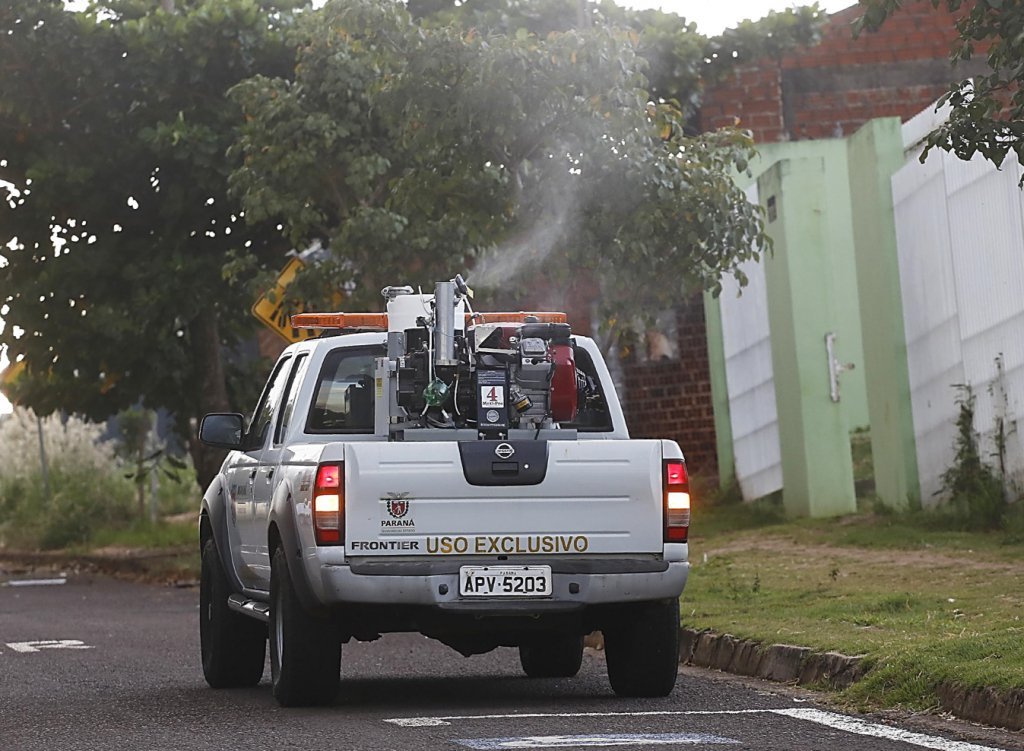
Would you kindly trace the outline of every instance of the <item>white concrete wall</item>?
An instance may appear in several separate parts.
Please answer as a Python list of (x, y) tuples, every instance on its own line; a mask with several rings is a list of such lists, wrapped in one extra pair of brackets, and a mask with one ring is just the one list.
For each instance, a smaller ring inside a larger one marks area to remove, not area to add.
[(922, 502), (926, 505), (937, 503), (942, 473), (952, 465), (954, 454), (957, 384), (971, 385), (976, 399), (975, 430), (981, 435), (983, 455), (994, 455), (996, 421), (1002, 418), (1008, 432), (1007, 473), (1012, 482), (1024, 481), (1024, 450), (1016, 420), (1024, 414), (1024, 197), (1018, 185), (1022, 173), (1012, 154), (1000, 171), (979, 156), (966, 163), (944, 152), (933, 151), (924, 165), (917, 161), (921, 150), (912, 143), (918, 134), (936, 121), (928, 111), (904, 126), (908, 162), (892, 179), (911, 394)]
[[(744, 501), (758, 498), (782, 489), (782, 468), (764, 270), (763, 263), (748, 261), (741, 268), (750, 281), (740, 294), (740, 286), (730, 278), (723, 282), (723, 290), (719, 299), (721, 314), (729, 408), (734, 447), (735, 472)], [(748, 198), (753, 204), (758, 202), (756, 184), (747, 190)]]

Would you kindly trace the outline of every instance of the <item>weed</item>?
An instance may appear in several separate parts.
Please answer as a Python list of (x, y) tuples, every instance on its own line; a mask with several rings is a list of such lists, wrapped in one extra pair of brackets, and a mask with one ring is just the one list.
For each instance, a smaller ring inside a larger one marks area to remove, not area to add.
[(742, 493), (737, 480), (734, 475), (724, 484), (722, 484), (698, 497), (704, 497), (706, 506), (729, 506), (741, 504), (743, 501)]
[(975, 396), (970, 385), (958, 383), (956, 402), (959, 409), (956, 424), (955, 456), (953, 463), (941, 476), (942, 486), (939, 492), (947, 496), (949, 507), (958, 522), (966, 528), (985, 529), (998, 529), (1003, 527), (1007, 504), (1002, 479), (993, 468), (983, 460), (979, 450), (978, 436), (973, 427), (975, 410)]
[(851, 432), (850, 438), (852, 463), (856, 492), (858, 497), (864, 497), (874, 490), (874, 470), (870, 431), (866, 428), (858, 428)]

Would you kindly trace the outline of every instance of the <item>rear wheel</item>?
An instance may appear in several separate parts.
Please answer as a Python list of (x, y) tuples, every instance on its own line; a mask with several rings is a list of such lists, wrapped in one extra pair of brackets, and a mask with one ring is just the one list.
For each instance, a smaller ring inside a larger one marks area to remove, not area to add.
[(270, 645), (273, 693), (281, 706), (305, 706), (330, 703), (337, 694), (340, 678), (341, 641), (338, 631), (329, 620), (319, 618), (304, 609), (292, 586), (285, 551), (280, 547), (274, 552), (271, 574)]
[(541, 642), (520, 645), (519, 650), (521, 664), (526, 675), (531, 678), (549, 678), (572, 677), (576, 675), (581, 667), (584, 643), (584, 636), (552, 634)]
[(200, 636), (203, 671), (207, 683), (214, 688), (253, 686), (259, 683), (264, 671), (267, 631), (264, 624), (229, 609), (227, 603), (230, 587), (214, 542), (212, 538), (203, 545), (201, 557), (200, 606)]
[(619, 696), (644, 697), (656, 697), (669, 695), (674, 687), (678, 670), (679, 648), (679, 606), (677, 600), (637, 605), (604, 633), (608, 674), (611, 687)]

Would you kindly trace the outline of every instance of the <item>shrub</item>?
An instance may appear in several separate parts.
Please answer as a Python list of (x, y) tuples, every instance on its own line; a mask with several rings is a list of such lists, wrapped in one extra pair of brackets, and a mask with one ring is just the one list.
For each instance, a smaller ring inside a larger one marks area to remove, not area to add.
[(1002, 479), (993, 468), (982, 459), (979, 449), (978, 437), (973, 428), (975, 401), (973, 391), (969, 385), (957, 385), (957, 403), (959, 410), (957, 421), (956, 455), (953, 463), (942, 475), (942, 486), (940, 492), (947, 496), (950, 509), (965, 528), (989, 529), (1003, 529), (1008, 505)]
[(110, 442), (102, 440), (103, 427), (71, 416), (65, 419), (53, 414), (41, 421), (44, 446), (48, 461), (48, 495), (39, 450), (39, 423), (31, 411), (19, 408), (0, 425), (0, 545), (52, 548), (86, 542), (97, 527), (129, 518), (131, 514), (132, 487), (115, 457)]

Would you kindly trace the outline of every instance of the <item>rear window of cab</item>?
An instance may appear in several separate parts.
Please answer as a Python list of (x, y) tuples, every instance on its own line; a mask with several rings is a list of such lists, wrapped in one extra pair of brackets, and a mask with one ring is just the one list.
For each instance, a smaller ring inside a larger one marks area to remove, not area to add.
[(385, 355), (385, 348), (381, 346), (340, 348), (330, 351), (325, 358), (319, 373), (306, 425), (306, 432), (315, 434), (334, 433), (374, 433), (374, 381), (375, 359)]

